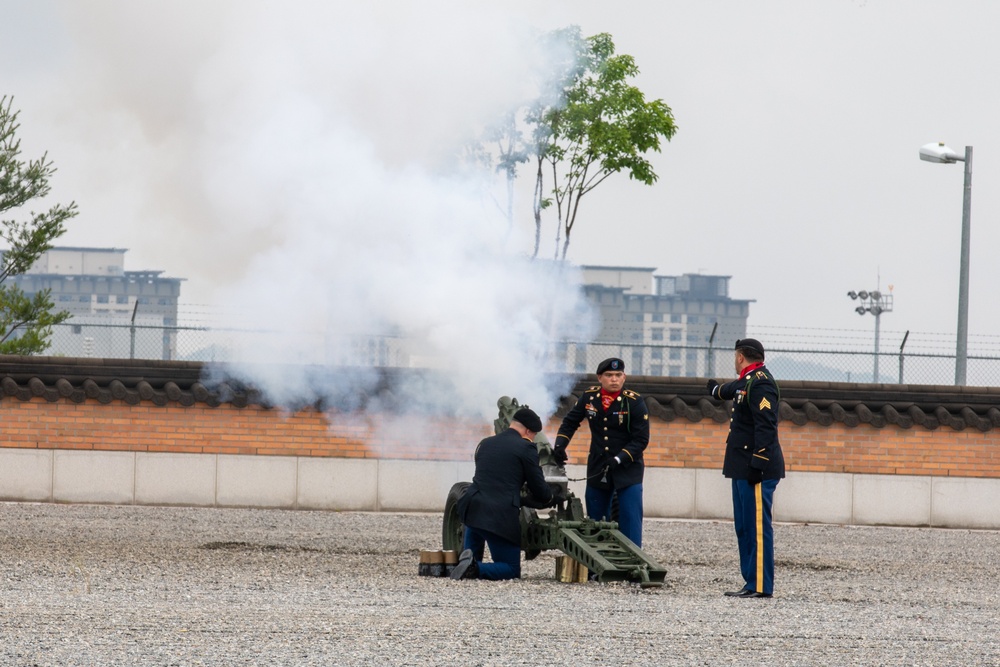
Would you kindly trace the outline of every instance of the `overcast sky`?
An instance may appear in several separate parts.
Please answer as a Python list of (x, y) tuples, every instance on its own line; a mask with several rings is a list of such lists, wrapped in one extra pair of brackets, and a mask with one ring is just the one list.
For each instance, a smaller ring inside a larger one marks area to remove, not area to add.
[[(0, 82), (19, 110), (25, 158), (47, 151), (59, 170), (53, 181), (55, 197), (78, 202), (81, 212), (59, 244), (127, 248), (127, 269), (158, 269), (185, 279), (181, 301), (194, 310), (261, 290), (247, 273), (274, 270), (270, 278), (293, 286), (315, 274), (310, 261), (338, 262), (337, 238), (367, 221), (350, 218), (371, 201), (391, 220), (382, 230), (412, 251), (432, 259), (444, 244), (450, 257), (452, 228), (412, 229), (411, 222), (434, 218), (433, 206), (413, 205), (413, 194), (442, 186), (432, 169), (450, 146), (494, 111), (531, 92), (525, 83), (543, 56), (525, 47), (525, 34), (576, 24), (587, 34), (610, 32), (620, 53), (633, 54), (641, 71), (638, 86), (671, 106), (680, 130), (653, 160), (660, 179), (652, 188), (615, 176), (585, 199), (568, 257), (574, 263), (656, 267), (658, 275), (697, 272), (731, 275), (731, 297), (751, 299), (750, 326), (870, 331), (873, 317), (858, 318), (846, 291), (892, 287), (896, 309), (882, 318), (883, 341), (894, 342), (905, 329), (955, 336), (962, 199), (962, 165), (935, 165), (918, 160), (919, 146), (942, 140), (958, 152), (974, 145), (970, 321), (973, 346), (990, 345), (1000, 326), (993, 290), (1000, 281), (1000, 264), (991, 257), (1000, 243), (1000, 4), (989, 0), (707, 0), (613, 3), (582, 0), (500, 2), (287, 2), (279, 3), (178, 1), (0, 0)], [(504, 253), (529, 249), (530, 201), (521, 198), (522, 234), (507, 240)], [(395, 275), (399, 288), (424, 292), (420, 276)], [(333, 237), (298, 219), (338, 220)], [(364, 251), (380, 256), (379, 235), (371, 236)], [(340, 275), (337, 289), (351, 291), (350, 276)], [(354, 197), (314, 195), (348, 188)], [(487, 216), (469, 225), (497, 225)]]

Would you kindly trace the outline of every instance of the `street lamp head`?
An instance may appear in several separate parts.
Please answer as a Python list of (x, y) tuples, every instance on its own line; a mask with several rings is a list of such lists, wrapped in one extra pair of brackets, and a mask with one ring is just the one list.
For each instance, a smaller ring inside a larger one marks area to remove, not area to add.
[(848, 296), (853, 300), (857, 299), (858, 295), (857, 292), (856, 292), (852, 290), (847, 293)]
[(867, 310), (864, 306), (860, 306), (855, 309), (855, 310), (858, 314), (863, 316)]
[(869, 295), (868, 291), (863, 290), (858, 293), (859, 298), (863, 300), (864, 300), (868, 299)]
[(879, 301), (882, 297), (882, 296), (880, 292), (876, 290), (876, 291), (871, 292), (870, 295), (871, 299), (875, 301)]
[(957, 161), (964, 161), (964, 158), (960, 156), (942, 142), (923, 145), (920, 149), (919, 154), (921, 160), (928, 161), (934, 163), (951, 164)]

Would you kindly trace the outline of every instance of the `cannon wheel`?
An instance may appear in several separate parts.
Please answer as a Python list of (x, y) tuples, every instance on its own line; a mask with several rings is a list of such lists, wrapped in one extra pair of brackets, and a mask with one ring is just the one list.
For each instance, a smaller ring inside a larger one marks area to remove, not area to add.
[(533, 560), (541, 553), (541, 549), (529, 548), (523, 546), (528, 543), (526, 527), (538, 522), (538, 514), (535, 509), (528, 507), (522, 506), (520, 512), (520, 518), (522, 534), (522, 548), (524, 551), (525, 560)]
[(458, 515), (457, 504), (459, 499), (470, 484), (469, 482), (458, 482), (452, 486), (447, 496), (444, 512), (442, 531), (442, 541), (443, 549), (461, 552), (464, 541), (464, 525)]

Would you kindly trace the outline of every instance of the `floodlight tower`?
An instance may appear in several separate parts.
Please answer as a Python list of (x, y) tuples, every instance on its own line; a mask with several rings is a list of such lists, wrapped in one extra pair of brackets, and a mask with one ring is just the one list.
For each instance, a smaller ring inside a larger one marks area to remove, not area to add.
[(873, 381), (879, 383), (879, 353), (880, 319), (881, 314), (885, 312), (892, 312), (893, 306), (892, 285), (889, 286), (890, 294), (884, 294), (878, 290), (867, 291), (865, 290), (848, 292), (847, 295), (853, 300), (860, 300), (860, 305), (854, 309), (861, 316), (867, 313), (873, 314), (875, 318), (874, 360)]

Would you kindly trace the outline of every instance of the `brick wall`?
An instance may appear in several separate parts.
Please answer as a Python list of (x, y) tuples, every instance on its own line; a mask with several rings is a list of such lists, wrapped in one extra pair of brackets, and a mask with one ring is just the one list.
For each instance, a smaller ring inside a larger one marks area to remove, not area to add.
[[(308, 409), (292, 414), (253, 406), (238, 408), (230, 404), (158, 407), (146, 404), (130, 405), (118, 400), (105, 403), (90, 399), (80, 403), (63, 400), (52, 402), (37, 397), (27, 401), (0, 400), (3, 447), (28, 448), (359, 458), (470, 461), (477, 440), (492, 433), (492, 423), (430, 421), (421, 417), (374, 417), (370, 415), (337, 415), (331, 425), (323, 414)], [(937, 429), (832, 425), (826, 426), (811, 422), (801, 426), (782, 421), (780, 434), (789, 471), (1000, 478), (1000, 431)], [(721, 468), (727, 424), (705, 419), (695, 422), (680, 418), (669, 422), (651, 418), (652, 441), (645, 458), (649, 466), (671, 468)], [(571, 463), (584, 463), (587, 439), (583, 428), (570, 446)], [(553, 438), (559, 420), (550, 421), (546, 431)]]
[[(788, 471), (815, 472), (1000, 478), (1000, 433), (995, 429), (985, 433), (971, 429), (959, 431), (944, 427), (933, 430), (918, 428), (906, 429), (890, 425), (879, 429), (864, 424), (851, 428), (837, 422), (825, 427), (813, 422), (801, 426), (781, 421), (779, 432)], [(647, 464), (653, 466), (692, 468), (721, 468), (728, 425), (705, 420), (694, 423), (679, 420), (668, 423), (653, 421), (651, 432), (652, 445), (647, 451)]]

